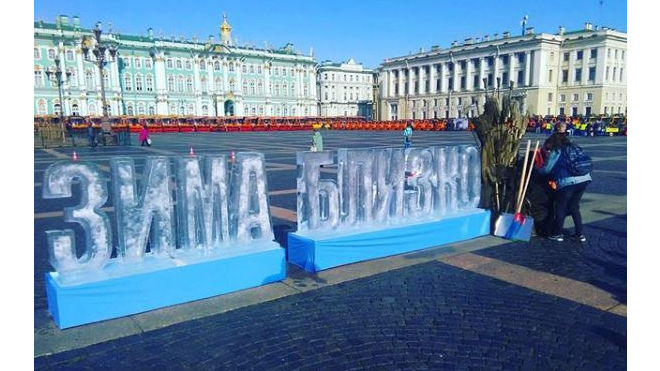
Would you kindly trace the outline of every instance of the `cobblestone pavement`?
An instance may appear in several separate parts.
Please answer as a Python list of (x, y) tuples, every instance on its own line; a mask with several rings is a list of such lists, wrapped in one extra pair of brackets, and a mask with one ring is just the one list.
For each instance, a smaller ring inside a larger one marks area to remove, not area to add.
[[(627, 239), (625, 206), (626, 138), (577, 138), (595, 159), (594, 181), (587, 191), (583, 208), (585, 214), (587, 243), (572, 241), (557, 243), (535, 237), (530, 243), (512, 242), (479, 249), (463, 256), (485, 258), (518, 273), (523, 278), (516, 283), (479, 273), (468, 265), (461, 267), (439, 258), (332, 285), (322, 287), (222, 313), (71, 350), (34, 358), (36, 370), (231, 370), (235, 369), (312, 370), (619, 370), (626, 368), (627, 325), (625, 316), (627, 259), (626, 245)], [(589, 294), (582, 300), (570, 300), (534, 287), (551, 286), (553, 277), (605, 292), (615, 304), (612, 309), (589, 305)], [(255, 136), (242, 136), (254, 144), (253, 149), (265, 152), (267, 163), (294, 164), (293, 152), (278, 153), (277, 145), (301, 149), (307, 145), (309, 133), (286, 133), (274, 148), (255, 140)], [(400, 139), (398, 133), (331, 133), (323, 133), (329, 149), (358, 146), (365, 142), (381, 145)], [(38, 217), (62, 208), (62, 203), (36, 199), (41, 187), (35, 184), (35, 248), (39, 250), (44, 228), (60, 227), (61, 217)], [(278, 170), (269, 171), (269, 191), (284, 191), (295, 187), (295, 170), (285, 170), (280, 165)], [(37, 278), (49, 269), (44, 254), (35, 250), (35, 313), (44, 309), (42, 285)], [(467, 133), (419, 133), (416, 145), (471, 140)], [(163, 136), (159, 141), (167, 151), (185, 153), (190, 143)], [(271, 198), (271, 205), (295, 210), (295, 195), (283, 194)], [(39, 162), (35, 151), (35, 182), (50, 156)], [(217, 148), (228, 145), (227, 136), (218, 136)], [(292, 221), (274, 218), (274, 224), (293, 226)], [(130, 148), (136, 159), (146, 154), (139, 148)], [(624, 207), (613, 208), (607, 205), (622, 198)], [(108, 153), (97, 159), (107, 163)], [(194, 149), (196, 153), (204, 151), (201, 146)], [(541, 274), (545, 281), (537, 286)]]

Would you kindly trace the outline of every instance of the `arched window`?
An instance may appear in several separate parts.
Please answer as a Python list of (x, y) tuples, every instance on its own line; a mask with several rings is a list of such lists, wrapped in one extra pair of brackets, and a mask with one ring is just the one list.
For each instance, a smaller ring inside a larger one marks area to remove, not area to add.
[(142, 83), (142, 77), (140, 74), (136, 74), (135, 79), (135, 87), (136, 91), (142, 91), (143, 88)]
[(39, 48), (35, 47), (34, 50), (34, 59), (41, 59), (40, 50)]
[(256, 107), (252, 107), (251, 110), (252, 116), (256, 116)]
[(194, 103), (189, 103), (187, 109), (188, 114), (193, 115), (195, 114), (195, 107)]
[(280, 113), (281, 111), (279, 106), (277, 106), (276, 109), (276, 116), (280, 116)]
[(155, 115), (155, 107), (153, 105), (149, 105), (148, 110), (148, 115)]
[(80, 115), (79, 104), (78, 106), (77, 101), (75, 101), (72, 103), (71, 110), (71, 114), (76, 116)]
[(296, 116), (296, 108), (294, 108), (296, 107), (292, 108), (292, 116)]
[[(287, 76), (287, 72), (286, 68), (282, 68), (282, 76)], [(285, 110), (286, 112), (286, 107)]]
[(177, 114), (177, 109), (175, 103), (171, 103), (169, 107), (169, 113), (172, 114)]
[(202, 92), (207, 92), (208, 90), (208, 82), (206, 77), (201, 77), (200, 81), (201, 83), (201, 88)]
[(261, 104), (259, 107), (259, 115), (262, 116), (263, 116), (264, 112), (264, 108)]
[(259, 64), (259, 66), (257, 66), (257, 72), (258, 74), (262, 74), (262, 68)]
[(56, 53), (55, 49), (48, 49), (48, 59), (53, 60), (56, 58)]
[(184, 90), (184, 79), (182, 75), (179, 75), (177, 78), (177, 91), (179, 92), (183, 92)]
[(187, 77), (186, 80), (186, 91), (188, 92), (192, 92), (193, 90), (193, 82), (191, 77)]
[(140, 68), (142, 67), (141, 58), (137, 57), (135, 59), (134, 57), (134, 62), (135, 68)]
[(171, 75), (169, 76), (168, 77), (168, 90), (170, 91), (174, 91), (175, 89), (175, 81), (173, 76)]
[(231, 80), (229, 84), (229, 88), (230, 92), (234, 92), (235, 94), (235, 84), (234, 80)]
[(259, 81), (257, 85), (257, 94), (259, 95), (263, 95), (263, 85), (261, 81)]
[(96, 115), (97, 113), (97, 111), (96, 104), (92, 103), (91, 102), (88, 106), (88, 111), (89, 115)]
[(37, 114), (39, 115), (43, 115), (47, 114), (46, 102), (42, 99), (40, 99), (37, 103)]
[(228, 68), (229, 72), (234, 72), (234, 65), (233, 63), (229, 63), (229, 64)]
[(206, 116), (210, 115), (208, 113), (208, 106), (206, 105), (202, 105), (201, 109), (202, 113), (202, 116)]
[(132, 103), (128, 103), (126, 107), (127, 113), (127, 115), (134, 115), (135, 113), (134, 108)]
[(291, 96), (295, 96), (295, 90), (296, 92), (295, 85), (293, 82), (290, 87)]
[(182, 61), (179, 59), (177, 59), (176, 62), (176, 67), (177, 69), (181, 69), (183, 68)]
[(215, 80), (214, 86), (214, 90), (219, 91), (217, 90), (222, 90), (222, 79), (218, 77)]
[(145, 108), (144, 103), (141, 103), (141, 102), (137, 104), (137, 111), (138, 115), (144, 115), (145, 113)]
[(283, 114), (284, 116), (288, 116), (288, 107), (286, 106), (284, 106), (283, 110)]
[(179, 111), (181, 115), (186, 115), (186, 110), (184, 105), (182, 103), (179, 108)]
[(154, 90), (154, 85), (153, 76), (151, 75), (147, 75), (145, 79), (146, 91), (150, 92)]
[(309, 108), (306, 106), (304, 110), (304, 115), (307, 116), (309, 115)]
[[(283, 82), (282, 85), (282, 95), (286, 97), (288, 94), (288, 90), (286, 82)], [(285, 71), (284, 69), (283, 71)]]
[(203, 71), (206, 70), (206, 62), (205, 60), (201, 60), (200, 62), (199, 60), (199, 69)]
[(249, 67), (249, 71), (252, 75), (254, 72), (254, 65), (250, 65)]
[(220, 71), (220, 65), (219, 61), (215, 61), (213, 65), (214, 65), (214, 70), (216, 71)]
[(248, 73), (247, 72), (247, 67), (244, 63), (242, 66), (242, 71), (240, 71), (244, 74)]
[(256, 95), (255, 83), (256, 82), (252, 81), (250, 83), (250, 94), (252, 95)]
[(167, 68), (171, 68), (169, 69), (173, 68), (173, 63), (172, 59), (167, 59), (166, 64)]
[(69, 76), (67, 81), (70, 87), (76, 87), (78, 84), (77, 76), (74, 68), (67, 68), (67, 72), (69, 73)]
[(133, 87), (133, 83), (131, 75), (127, 73), (125, 73), (124, 76), (124, 87), (126, 91), (132, 91)]
[(274, 86), (274, 94), (275, 96), (279, 96), (279, 84), (275, 83)]
[(74, 61), (74, 54), (73, 50), (67, 50), (65, 54), (66, 54), (66, 60), (69, 61)]
[(151, 69), (152, 67), (152, 62), (151, 58), (145, 58), (144, 68), (145, 67), (147, 69)]
[(104, 88), (110, 88), (109, 72), (108, 71), (104, 69), (103, 72), (103, 80)]
[(34, 71), (34, 75), (35, 81), (34, 80), (35, 87), (42, 87), (43, 85), (43, 75), (42, 71), (38, 70), (36, 71)]
[(90, 70), (87, 70), (85, 73), (85, 84), (88, 89), (94, 89), (96, 85), (95, 83), (95, 79), (94, 72)]
[(190, 60), (186, 60), (185, 63), (186, 69), (188, 70), (192, 69), (191, 63)]
[(244, 95), (247, 95), (248, 93), (248, 86), (246, 81), (243, 81), (242, 84), (242, 91)]

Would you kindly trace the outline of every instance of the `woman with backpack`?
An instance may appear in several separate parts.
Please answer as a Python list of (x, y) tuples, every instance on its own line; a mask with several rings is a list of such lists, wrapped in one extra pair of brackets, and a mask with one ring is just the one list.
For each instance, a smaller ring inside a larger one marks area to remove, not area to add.
[(564, 220), (567, 215), (571, 215), (575, 225), (575, 235), (582, 243), (587, 240), (583, 232), (583, 226), (579, 207), (579, 203), (588, 185), (592, 180), (590, 173), (592, 169), (592, 162), (590, 157), (583, 152), (581, 148), (575, 144), (571, 143), (565, 132), (565, 125), (564, 130), (560, 129), (546, 140), (545, 147), (549, 151), (549, 155), (543, 167), (538, 170), (542, 174), (550, 174), (556, 184), (556, 191), (554, 199), (556, 200), (554, 221), (549, 239), (560, 242), (564, 241), (563, 230)]

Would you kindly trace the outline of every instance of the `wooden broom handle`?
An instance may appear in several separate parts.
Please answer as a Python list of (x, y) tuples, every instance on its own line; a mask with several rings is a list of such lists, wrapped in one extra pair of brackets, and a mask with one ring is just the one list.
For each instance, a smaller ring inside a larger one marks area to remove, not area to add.
[(523, 202), (524, 202), (524, 198), (526, 193), (533, 169), (533, 167), (535, 159), (539, 145), (539, 141), (537, 140), (533, 154), (532, 159), (526, 179), (525, 184), (523, 191), (517, 210), (518, 214), (521, 211)]
[(517, 209), (517, 205), (519, 204), (524, 184), (524, 183), (526, 172), (528, 156), (531, 144), (531, 140), (528, 140), (526, 149), (525, 154), (523, 165), (519, 187), (517, 192), (517, 196), (515, 205), (516, 209), (515, 208), (514, 212), (518, 212)]

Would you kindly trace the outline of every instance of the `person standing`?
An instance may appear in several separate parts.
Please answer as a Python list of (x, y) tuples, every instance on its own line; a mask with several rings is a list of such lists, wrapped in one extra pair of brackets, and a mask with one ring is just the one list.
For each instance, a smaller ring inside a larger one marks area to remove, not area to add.
[(138, 140), (141, 142), (141, 146), (148, 145), (146, 146), (151, 146), (151, 141), (149, 135), (148, 129), (147, 129), (146, 125), (143, 125), (141, 130), (140, 131)]
[(412, 125), (411, 123), (407, 123), (407, 125), (403, 132), (404, 140), (404, 148), (410, 148), (412, 144), (412, 138), (413, 130)]
[(87, 127), (89, 143), (90, 147), (94, 147), (97, 146), (96, 139), (96, 131), (91, 120), (88, 123), (88, 129)]
[(542, 174), (550, 174), (556, 184), (556, 192), (554, 196), (555, 202), (555, 218), (549, 239), (560, 242), (564, 241), (563, 230), (564, 222), (567, 215), (571, 215), (575, 226), (575, 236), (582, 242), (586, 242), (586, 237), (583, 233), (583, 227), (579, 203), (588, 185), (593, 180), (590, 174), (592, 165), (591, 159), (575, 144), (571, 143), (565, 131), (566, 127), (565, 123), (559, 126), (558, 131), (550, 136), (545, 144), (550, 153), (543, 167), (538, 170)]
[(312, 151), (317, 152), (322, 152), (323, 150), (323, 139), (320, 132), (318, 128), (314, 128), (313, 130), (312, 143)]

